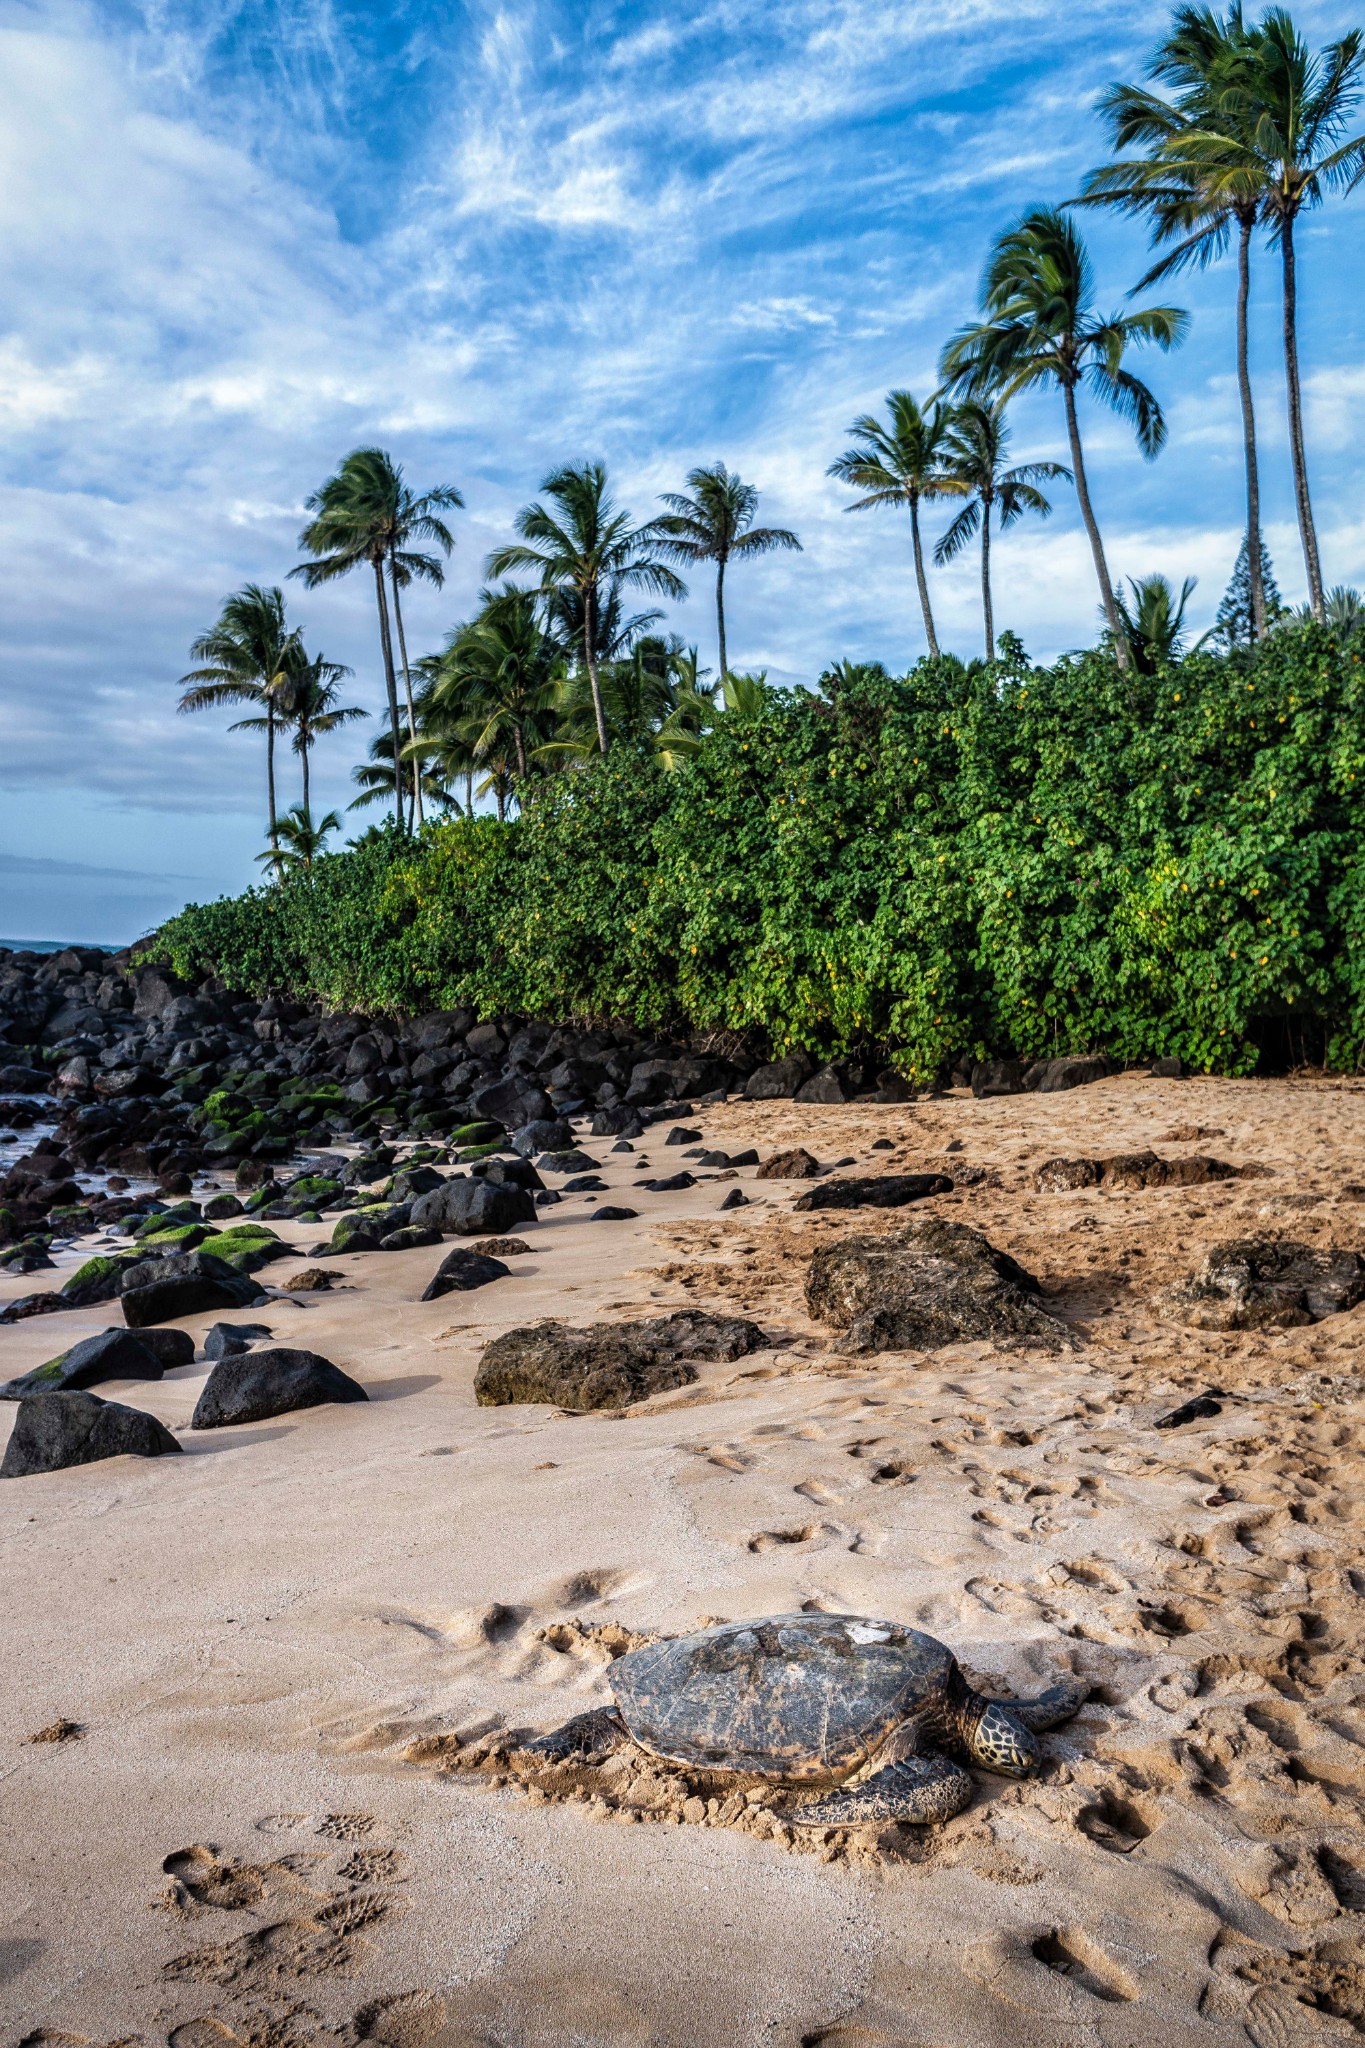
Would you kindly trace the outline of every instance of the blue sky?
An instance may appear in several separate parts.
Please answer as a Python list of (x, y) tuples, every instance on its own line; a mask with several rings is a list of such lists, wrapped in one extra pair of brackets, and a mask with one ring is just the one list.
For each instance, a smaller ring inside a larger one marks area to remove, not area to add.
[[(731, 661), (798, 683), (845, 655), (905, 665), (923, 649), (903, 522), (843, 512), (846, 495), (824, 475), (852, 420), (898, 384), (928, 394), (943, 338), (972, 313), (988, 239), (1029, 203), (1067, 198), (1104, 147), (1092, 103), (1112, 77), (1136, 77), (1167, 11), (1139, 0), (699, 0), (699, 5), (286, 0), (0, 1), (0, 934), (126, 940), (184, 901), (244, 885), (261, 843), (262, 749), (222, 716), (176, 718), (176, 681), (225, 593), (247, 580), (285, 581), (306, 496), (351, 446), (381, 441), (418, 485), (455, 482), (466, 498), (446, 587), (411, 600), (412, 651), (433, 647), (472, 604), (486, 556), (555, 462), (601, 456), (640, 517), (696, 463), (722, 459), (761, 486), (765, 519), (798, 529), (806, 550), (747, 568), (729, 591)], [(1147, 366), (1170, 417), (1170, 447), (1147, 466), (1119, 422), (1091, 410), (1084, 419), (1095, 501), (1116, 574), (1197, 575), (1196, 624), (1210, 621), (1237, 549), (1243, 512), (1227, 266), (1164, 290), (1195, 315), (1186, 347)], [(1355, 451), (1365, 412), (1360, 326), (1364, 194), (1315, 214), (1302, 237), (1300, 282), (1311, 467), (1328, 582), (1365, 581), (1365, 532)], [(997, 617), (1041, 657), (1094, 637), (1096, 593), (1072, 494), (1061, 488), (1053, 520), (1009, 536), (997, 552)], [(1253, 344), (1269, 541), (1286, 598), (1304, 594), (1287, 470), (1275, 268), (1258, 261)], [(350, 699), (378, 710), (382, 694), (369, 601), (359, 581), (310, 594), (285, 584), (310, 646), (355, 666)], [(1087, 216), (1103, 301), (1118, 304), (1145, 264), (1140, 229)], [(941, 639), (967, 655), (980, 647), (976, 563), (933, 575)], [(363, 725), (319, 746), (314, 805), (345, 807)], [(1017, 458), (1063, 456), (1058, 407), (1040, 396), (1015, 409)], [(709, 591), (701, 581), (670, 620), (714, 662)], [(1355, 18), (1316, 1), (1295, 11), (1314, 41), (1338, 34)]]

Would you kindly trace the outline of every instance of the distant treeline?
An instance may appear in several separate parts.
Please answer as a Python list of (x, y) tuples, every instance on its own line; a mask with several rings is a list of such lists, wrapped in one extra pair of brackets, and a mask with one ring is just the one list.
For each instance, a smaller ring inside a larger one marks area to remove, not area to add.
[(819, 696), (761, 691), (717, 719), (692, 756), (668, 772), (652, 751), (620, 749), (538, 789), (516, 820), (458, 819), (406, 837), (387, 827), (269, 888), (183, 911), (148, 948), (184, 974), (215, 973), (242, 990), (316, 996), (331, 1006), (406, 1013), (458, 1005), (554, 1020), (619, 1018), (650, 1027), (745, 1031), (771, 1047), (836, 1057), (886, 1045), (907, 1076), (926, 1081), (962, 1057), (1103, 1050), (1127, 1059), (1176, 1054), (1195, 1068), (1232, 1074), (1302, 1061), (1354, 1068), (1365, 1053), (1365, 639), (1309, 624), (1274, 634), (1253, 652), (1193, 655), (1150, 676), (1123, 671), (1104, 650), (1034, 669), (1020, 656), (989, 668), (928, 659), (899, 679), (874, 666), (828, 671)]

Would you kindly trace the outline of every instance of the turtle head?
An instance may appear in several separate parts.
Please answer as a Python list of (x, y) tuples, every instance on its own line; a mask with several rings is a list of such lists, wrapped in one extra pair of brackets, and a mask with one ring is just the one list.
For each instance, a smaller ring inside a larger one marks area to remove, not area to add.
[(1001, 1702), (983, 1701), (981, 1712), (968, 1736), (966, 1745), (974, 1761), (989, 1770), (1012, 1777), (1022, 1778), (1034, 1771), (1042, 1758), (1035, 1736)]

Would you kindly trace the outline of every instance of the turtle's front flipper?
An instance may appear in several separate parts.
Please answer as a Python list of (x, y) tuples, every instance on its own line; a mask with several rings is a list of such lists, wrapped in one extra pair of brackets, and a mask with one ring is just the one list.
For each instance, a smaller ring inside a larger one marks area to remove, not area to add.
[(1081, 1679), (1071, 1678), (1058, 1683), (1034, 1699), (1026, 1701), (1012, 1700), (1002, 1703), (1015, 1718), (1032, 1732), (1043, 1732), (1071, 1719), (1088, 1698), (1092, 1687)]
[(574, 1759), (595, 1760), (607, 1756), (628, 1742), (627, 1731), (616, 1707), (592, 1710), (575, 1717), (548, 1733), (519, 1745), (519, 1753), (542, 1763), (561, 1763)]
[(966, 1771), (943, 1757), (911, 1757), (884, 1766), (858, 1785), (842, 1789), (783, 1815), (793, 1825), (801, 1827), (840, 1827), (895, 1820), (923, 1824), (945, 1821), (963, 1809), (973, 1797), (973, 1781)]

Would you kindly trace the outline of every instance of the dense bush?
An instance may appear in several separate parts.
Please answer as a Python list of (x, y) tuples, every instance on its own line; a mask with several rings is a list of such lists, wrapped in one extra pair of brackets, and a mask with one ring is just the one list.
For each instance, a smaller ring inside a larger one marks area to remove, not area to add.
[(1365, 1050), (1364, 691), (1360, 647), (1307, 626), (1276, 634), (1254, 659), (1198, 654), (1149, 678), (1126, 676), (1101, 652), (1070, 658), (1049, 669), (925, 662), (902, 680), (876, 669), (831, 671), (821, 696), (775, 696), (760, 718), (722, 717), (694, 760), (670, 776), (652, 758), (621, 753), (546, 785), (519, 820), (432, 826), (416, 842), (381, 833), (274, 888), (184, 911), (159, 933), (153, 949), (184, 973), (210, 969), (245, 989), (314, 992), (332, 1005), (408, 1012), (434, 1006), (750, 1030), (766, 1043), (831, 1055), (885, 1043), (908, 1073), (923, 1077), (963, 1054), (1105, 1049), (1132, 1059), (1174, 1052), (1199, 1068), (1244, 1073), (1263, 1055), (1355, 1066)]

